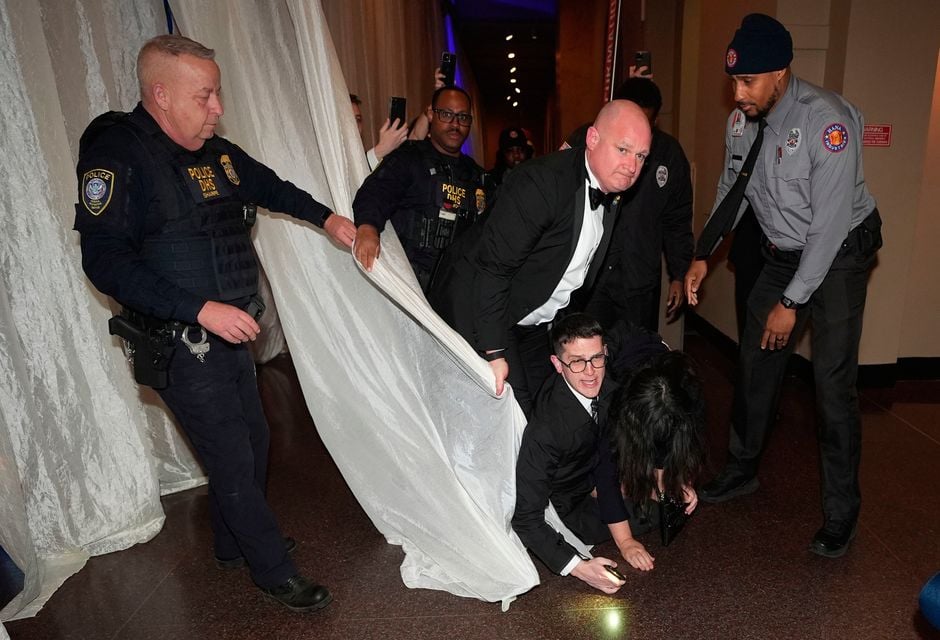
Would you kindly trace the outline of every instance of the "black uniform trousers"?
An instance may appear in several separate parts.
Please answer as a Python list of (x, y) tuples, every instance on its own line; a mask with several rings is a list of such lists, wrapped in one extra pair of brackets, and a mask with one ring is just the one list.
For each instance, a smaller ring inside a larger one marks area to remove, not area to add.
[[(269, 588), (282, 584), (298, 572), (286, 551), (284, 539), (265, 497), (265, 491), (269, 443), (269, 429), (262, 408), (253, 361), (249, 352), (243, 345), (233, 345), (209, 333), (210, 349), (201, 363), (177, 337), (169, 372), (169, 386), (158, 392), (178, 421), (194, 447), (208, 475), (210, 519), (214, 534), (215, 555), (220, 558), (245, 557), (253, 580), (259, 587)], [(196, 331), (190, 330), (189, 339), (196, 339)]]
[(796, 324), (785, 349), (773, 351), (759, 348), (768, 313), (779, 301), (799, 265), (800, 251), (785, 252), (764, 247), (765, 264), (749, 297), (746, 322), (741, 347), (729, 449), (729, 467), (749, 475), (755, 474), (766, 439), (776, 415), (780, 389), (789, 357), (808, 320), (812, 320), (812, 356), (819, 420), (818, 430), (824, 514), (832, 518), (853, 519), (857, 517), (860, 504), (858, 472), (860, 458), (861, 428), (857, 389), (858, 353), (869, 273), (881, 243), (880, 218), (876, 237), (862, 224), (850, 233), (826, 276), (807, 304), (798, 310)]

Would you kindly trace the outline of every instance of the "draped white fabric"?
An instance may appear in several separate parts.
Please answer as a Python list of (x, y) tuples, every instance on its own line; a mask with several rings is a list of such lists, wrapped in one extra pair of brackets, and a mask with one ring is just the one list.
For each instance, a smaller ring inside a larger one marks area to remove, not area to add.
[[(108, 303), (85, 282), (72, 223), (78, 138), (92, 116), (108, 109), (129, 110), (138, 99), (133, 62), (142, 42), (165, 30), (160, 0), (77, 0), (73, 3), (0, 1), (0, 99), (6, 111), (0, 125), (4, 149), (0, 157), (4, 232), (0, 246), (0, 346), (5, 372), (0, 385), (0, 543), (27, 575), (24, 591), (0, 613), (0, 620), (33, 615), (62, 580), (81, 567), (88, 556), (123, 549), (156, 535), (164, 521), (158, 496), (203, 482), (198, 465), (154, 394), (137, 390), (115, 341), (107, 333)], [(316, 229), (283, 216), (260, 215), (256, 241), (311, 414), (324, 441), (348, 483), (377, 528), (407, 553), (401, 570), (404, 583), (504, 603), (538, 583), (537, 572), (509, 525), (514, 499), (514, 460), (524, 420), (510, 393), (496, 400), (488, 366), (428, 308), (392, 231), (383, 234), (383, 254), (371, 276), (361, 273), (349, 254)], [(216, 2), (207, 21), (204, 3), (176, 3), (182, 32), (216, 49), (222, 72), (226, 111), (223, 134), (337, 211), (350, 213), (352, 196), (367, 170), (342, 77), (318, 1), (307, 0), (245, 1)]]
[(134, 54), (142, 42), (160, 30), (162, 12), (159, 2), (88, 1), (71, 3), (0, 1), (0, 102), (5, 106), (0, 125), (0, 175), (4, 188), (0, 193), (4, 232), (0, 244), (0, 349), (4, 365), (0, 395), (0, 543), (26, 575), (24, 590), (0, 612), (0, 619), (33, 615), (63, 579), (83, 566), (88, 556), (122, 549), (155, 536), (164, 522), (159, 493), (195, 485), (202, 474), (185, 444), (151, 394), (140, 394), (129, 377), (127, 366), (107, 331), (108, 303), (91, 291), (81, 271), (76, 234), (71, 231), (76, 193), (74, 170), (79, 134), (91, 116), (110, 108), (131, 108), (135, 101)]

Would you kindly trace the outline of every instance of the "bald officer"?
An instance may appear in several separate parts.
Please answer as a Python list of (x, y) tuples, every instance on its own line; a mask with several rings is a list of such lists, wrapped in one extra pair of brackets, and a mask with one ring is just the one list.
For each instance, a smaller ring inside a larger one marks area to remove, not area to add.
[(78, 162), (79, 200), (74, 227), (80, 232), (83, 268), (96, 289), (122, 303), (123, 312), (111, 320), (112, 331), (134, 345), (135, 376), (139, 383), (154, 387), (178, 420), (208, 474), (210, 515), (217, 566), (224, 569), (248, 565), (253, 581), (267, 595), (296, 611), (319, 610), (331, 601), (330, 591), (301, 575), (288, 553), (295, 545), (281, 533), (265, 495), (269, 434), (259, 395), (253, 361), (244, 343), (256, 339), (262, 305), (257, 304), (258, 269), (249, 234), (254, 204), (290, 214), (323, 229), (335, 240), (350, 247), (356, 231), (351, 221), (336, 214), (214, 132), (223, 114), (220, 71), (211, 49), (181, 36), (159, 36), (145, 43), (138, 56), (137, 70), (142, 100), (130, 114), (110, 112), (95, 119), (82, 135)]
[(731, 76), (736, 106), (727, 123), (725, 168), (719, 183), (716, 208), (701, 235), (685, 284), (690, 303), (694, 305), (707, 269), (706, 257), (750, 202), (761, 228), (765, 264), (748, 299), (746, 321), (740, 349), (739, 379), (736, 386), (727, 467), (699, 493), (706, 502), (720, 502), (757, 490), (757, 464), (776, 413), (776, 402), (789, 355), (808, 320), (812, 319), (812, 354), (818, 410), (824, 523), (813, 538), (810, 550), (825, 557), (842, 557), (855, 535), (859, 506), (860, 419), (856, 386), (859, 346), (868, 276), (881, 243), (881, 220), (862, 173), (862, 116), (856, 108), (839, 95), (808, 83), (791, 74), (792, 44), (789, 32), (776, 20), (760, 13), (746, 16), (726, 51), (726, 72)]

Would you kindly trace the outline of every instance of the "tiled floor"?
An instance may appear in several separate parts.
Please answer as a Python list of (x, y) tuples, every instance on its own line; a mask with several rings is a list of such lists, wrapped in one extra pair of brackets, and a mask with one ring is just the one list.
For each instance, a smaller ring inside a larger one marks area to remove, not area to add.
[[(90, 560), (82, 572), (68, 580), (36, 618), (5, 623), (13, 640), (73, 638), (182, 639), (209, 638), (464, 639), (692, 638), (865, 639), (940, 638), (916, 611), (920, 587), (940, 566), (940, 382), (901, 382), (893, 388), (864, 391), (863, 508), (858, 536), (850, 553), (841, 560), (823, 560), (806, 549), (820, 521), (812, 388), (799, 378), (787, 378), (776, 428), (760, 473), (761, 491), (722, 505), (702, 505), (680, 538), (666, 550), (654, 538), (646, 541), (657, 561), (653, 573), (630, 572), (628, 584), (614, 597), (605, 596), (572, 578), (557, 578), (540, 567), (542, 584), (501, 613), (498, 606), (436, 592), (406, 589), (398, 574), (403, 552), (385, 543), (359, 507), (320, 442), (305, 409), (289, 358), (282, 357), (261, 369), (263, 395), (270, 414), (273, 439), (269, 496), (284, 530), (300, 542), (295, 559), (334, 591), (335, 602), (317, 614), (294, 614), (262, 598), (244, 571), (219, 572), (211, 561), (204, 488), (165, 498), (166, 528), (150, 543)], [(697, 336), (688, 336), (686, 343), (708, 385), (710, 435), (714, 468), (721, 468), (726, 443), (733, 363), (727, 354)], [(599, 550), (613, 553), (610, 543)]]

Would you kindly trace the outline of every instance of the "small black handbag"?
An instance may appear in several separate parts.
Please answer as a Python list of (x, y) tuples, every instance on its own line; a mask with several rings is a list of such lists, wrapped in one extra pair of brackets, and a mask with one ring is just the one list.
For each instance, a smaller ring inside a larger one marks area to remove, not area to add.
[(685, 512), (686, 504), (660, 491), (658, 504), (661, 539), (663, 546), (668, 546), (676, 537), (682, 529), (689, 517)]

